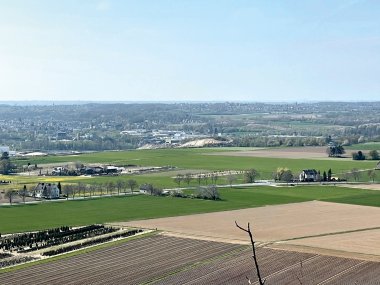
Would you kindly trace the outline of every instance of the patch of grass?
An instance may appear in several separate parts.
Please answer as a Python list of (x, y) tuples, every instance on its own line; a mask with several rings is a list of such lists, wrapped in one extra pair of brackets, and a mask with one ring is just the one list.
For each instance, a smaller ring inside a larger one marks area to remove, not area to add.
[(90, 199), (86, 200), (55, 202), (51, 203), (31, 204), (1, 207), (0, 212), (1, 219), (0, 232), (5, 233), (20, 232), (69, 225), (73, 226), (97, 223), (113, 222), (193, 214), (245, 208), (316, 200), (374, 206), (380, 206), (380, 191), (376, 191), (327, 186), (270, 187), (266, 186), (258, 186), (249, 188), (220, 189), (222, 201), (213, 201), (167, 197), (154, 197), (145, 195)]
[(345, 149), (360, 150), (376, 150), (380, 151), (380, 142), (366, 142), (368, 143), (355, 144), (350, 146), (346, 146)]
[[(28, 162), (41, 164), (44, 163), (61, 162), (80, 161), (83, 163), (98, 163), (122, 165), (160, 166), (174, 166), (183, 169), (190, 169), (194, 170), (198, 169), (209, 170), (243, 170), (251, 168), (256, 168), (260, 173), (263, 179), (270, 178), (273, 171), (280, 167), (289, 167), (294, 173), (298, 173), (303, 169), (307, 169), (314, 168), (322, 172), (331, 168), (334, 174), (345, 172), (353, 168), (362, 169), (366, 169), (375, 168), (376, 162), (372, 161), (355, 161), (347, 159), (326, 159), (322, 160), (310, 159), (294, 159), (254, 157), (238, 157), (219, 155), (206, 155), (209, 153), (216, 153), (230, 150), (227, 148), (211, 149), (175, 149), (141, 150), (113, 152), (105, 152), (86, 154), (75, 156), (51, 156), (39, 158), (33, 158)], [(232, 150), (236, 151), (236, 148)]]

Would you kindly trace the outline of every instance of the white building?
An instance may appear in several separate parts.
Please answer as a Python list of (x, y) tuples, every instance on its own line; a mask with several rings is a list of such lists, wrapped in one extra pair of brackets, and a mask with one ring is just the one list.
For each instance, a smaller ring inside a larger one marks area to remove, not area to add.
[(56, 184), (48, 183), (38, 183), (38, 184), (35, 189), (34, 192), (35, 197), (39, 198), (54, 199), (58, 199), (60, 196), (60, 192), (58, 187)]

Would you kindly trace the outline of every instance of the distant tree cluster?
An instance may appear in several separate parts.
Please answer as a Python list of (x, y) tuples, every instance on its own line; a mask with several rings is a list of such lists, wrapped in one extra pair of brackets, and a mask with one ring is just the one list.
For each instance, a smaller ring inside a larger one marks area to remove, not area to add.
[(344, 147), (340, 144), (331, 144), (327, 147), (326, 152), (329, 157), (341, 157), (345, 152), (345, 151)]
[(380, 158), (380, 156), (377, 150), (373, 150), (369, 151), (368, 155), (366, 155), (361, 151), (360, 150), (357, 152), (352, 152), (352, 156), (353, 160), (367, 160), (365, 159), (372, 160), (379, 160)]
[(288, 183), (294, 180), (294, 176), (291, 170), (287, 168), (281, 167), (280, 168), (276, 168), (278, 169), (273, 173), (273, 178), (275, 181), (286, 182)]

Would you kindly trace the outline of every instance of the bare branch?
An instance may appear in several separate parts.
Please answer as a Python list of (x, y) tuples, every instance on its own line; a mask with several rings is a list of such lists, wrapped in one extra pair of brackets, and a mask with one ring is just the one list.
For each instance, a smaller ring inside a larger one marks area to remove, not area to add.
[[(261, 276), (259, 267), (256, 254), (255, 246), (255, 242), (253, 238), (253, 235), (250, 229), (250, 223), (248, 223), (247, 229), (246, 229), (242, 227), (235, 221), (235, 223), (236, 227), (245, 232), (248, 233), (251, 242), (253, 255), (252, 256), (255, 264), (257, 276), (259, 280), (259, 284), (262, 285), (264, 285), (266, 281), (267, 280), (263, 280)], [(247, 276), (247, 278), (250, 284), (250, 280)]]

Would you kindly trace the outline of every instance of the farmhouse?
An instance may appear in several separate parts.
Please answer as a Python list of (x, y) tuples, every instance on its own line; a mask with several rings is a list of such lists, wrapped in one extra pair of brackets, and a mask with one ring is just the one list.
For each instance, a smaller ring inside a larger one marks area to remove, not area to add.
[(306, 169), (302, 171), (299, 176), (299, 180), (303, 182), (313, 182), (319, 180), (318, 173), (315, 169)]
[(48, 183), (38, 183), (38, 184), (35, 188), (34, 193), (35, 197), (39, 198), (54, 199), (58, 199), (60, 195), (60, 191), (57, 185), (56, 184)]

